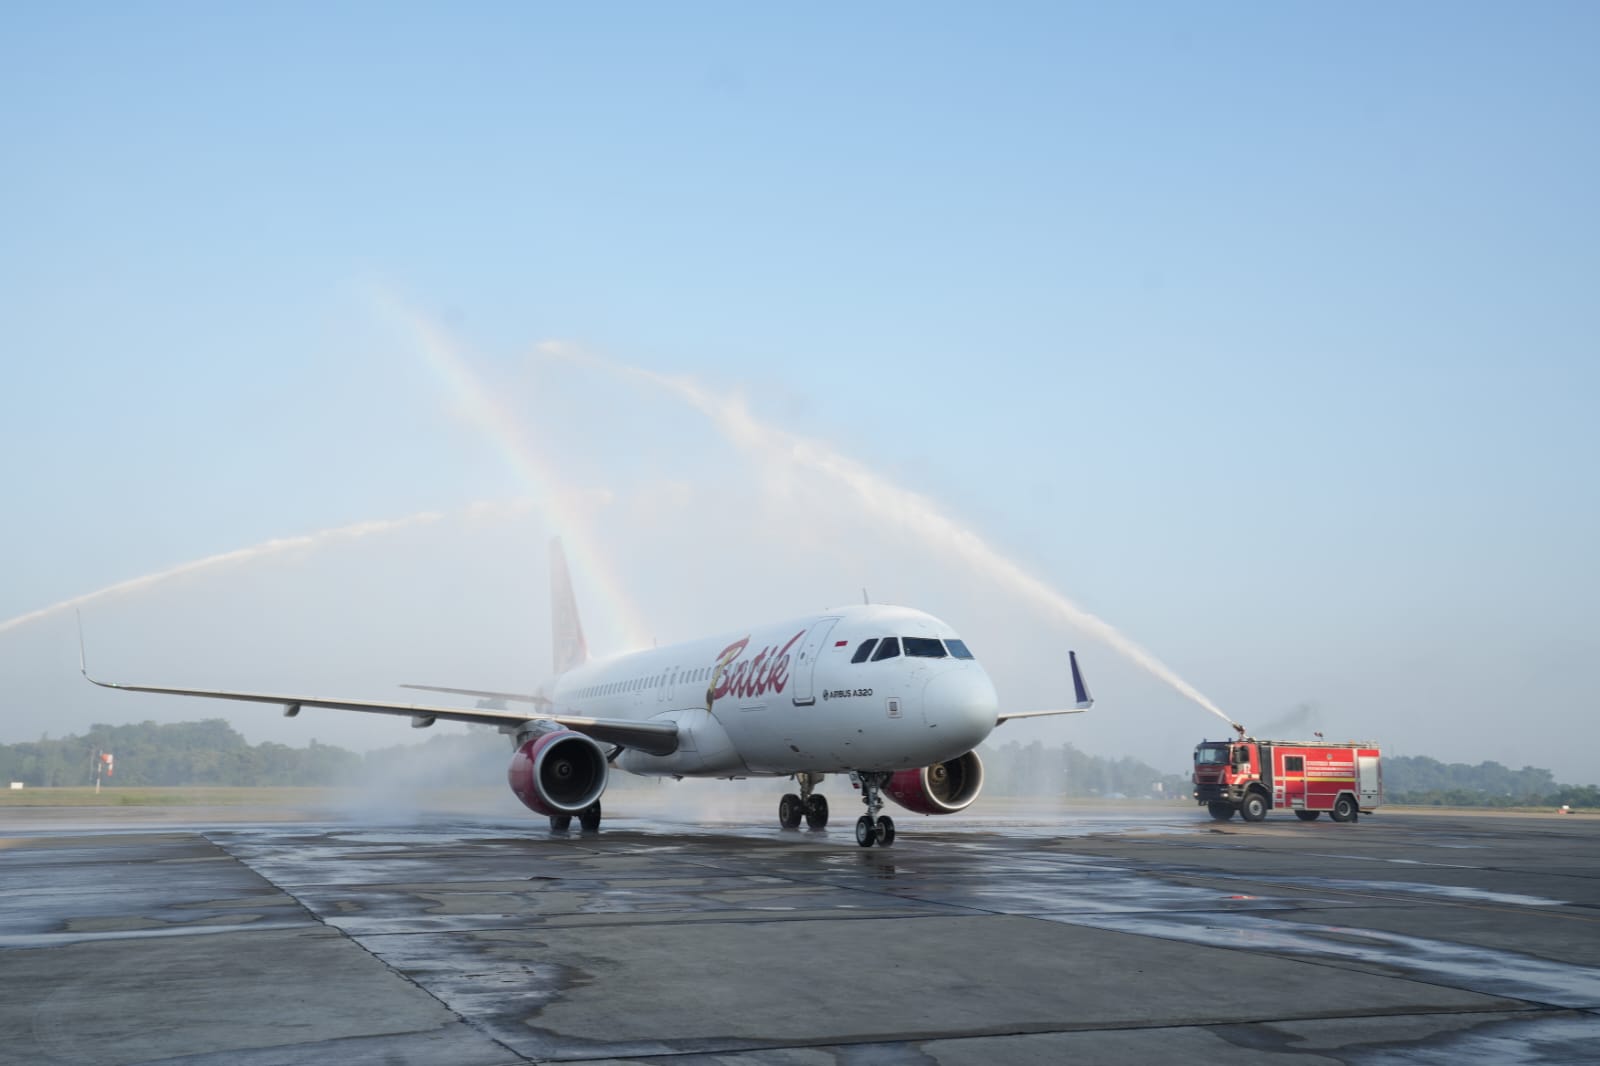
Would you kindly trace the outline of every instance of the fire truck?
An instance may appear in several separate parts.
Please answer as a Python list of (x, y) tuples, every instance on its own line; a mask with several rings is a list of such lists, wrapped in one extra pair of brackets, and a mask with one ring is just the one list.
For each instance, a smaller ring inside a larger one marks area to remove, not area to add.
[(1299, 819), (1310, 822), (1326, 811), (1334, 822), (1356, 822), (1361, 812), (1371, 812), (1383, 802), (1380, 751), (1372, 742), (1285, 741), (1245, 739), (1201, 742), (1194, 751), (1193, 796), (1216, 820), (1227, 821), (1237, 812), (1246, 822), (1260, 822), (1271, 808), (1291, 809)]

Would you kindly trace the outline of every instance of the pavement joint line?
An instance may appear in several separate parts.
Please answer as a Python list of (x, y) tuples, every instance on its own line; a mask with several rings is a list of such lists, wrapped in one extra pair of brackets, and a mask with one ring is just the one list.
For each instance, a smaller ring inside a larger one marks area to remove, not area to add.
[(197, 830), (197, 835), (219, 849), (267, 883), (294, 899), (295, 903), (317, 924), (353, 944), (399, 979), (433, 1000), (458, 1021), (513, 1056), (513, 1060), (530, 1061), (512, 1049), (471, 1019), (464, 1016), (432, 991), (389, 964), (354, 936), (322, 919), (292, 891), (276, 882), (242, 858), (236, 855), (222, 843), (211, 838), (205, 830)]
[(534, 932), (553, 929), (565, 931), (589, 928), (623, 929), (657, 927), (676, 923), (697, 926), (746, 925), (773, 924), (779, 922), (826, 922), (871, 919), (876, 921), (945, 920), (978, 917), (1030, 917), (1026, 915), (998, 914), (878, 914), (864, 912), (851, 912), (844, 916), (816, 913), (805, 915), (764, 914), (747, 918), (711, 918), (684, 922), (681, 918), (666, 917), (656, 922), (624, 922), (548, 924), (512, 926), (475, 926), (464, 928), (377, 931), (345, 934), (353, 938), (370, 939), (498, 932)]
[[(1383, 972), (1357, 960), (1330, 955), (1265, 950), (1267, 954), (1298, 963), (1395, 980), (1400, 980), (1458, 992), (1465, 991), (1514, 1003), (1528, 1004), (1524, 1009), (1546, 1011), (1566, 1011), (1600, 1009), (1600, 1002), (1591, 1007), (1554, 1004), (1528, 996), (1496, 992), (1488, 992), (1439, 979), (1433, 979), (1425, 972), (1405, 971), (1395, 967), (1396, 972)], [(1102, 931), (1149, 937), (1180, 943), (1193, 943), (1185, 938), (1164, 935), (1158, 932), (1137, 932), (1103, 928)], [(1235, 946), (1225, 942), (1206, 945), (1225, 951), (1254, 955), (1262, 950)], [(1242, 916), (1272, 923), (1278, 920), (1265, 914), (1247, 914)], [(1024, 916), (1043, 921), (1051, 920), (1038, 914)], [(1426, 1013), (1460, 1013), (1447, 1010)], [(1495, 1013), (1495, 1009), (1484, 1009), (1481, 1013)], [(1279, 922), (1292, 928), (1297, 923)], [(1242, 1024), (1261, 1024), (1256, 1021)], [(1499, 1008), (1500, 1013), (1510, 1008)]]
[[(768, 870), (759, 875), (777, 879), (790, 884), (812, 887), (820, 886), (841, 890), (859, 892), (879, 897), (885, 897), (968, 911), (973, 915), (990, 915), (1003, 916), (1007, 913), (970, 905), (943, 901), (929, 900), (919, 896), (907, 896), (895, 895), (865, 884), (841, 884), (825, 878), (809, 878)], [(731, 860), (716, 861), (702, 857), (684, 856), (673, 860), (686, 867), (718, 870), (733, 876), (753, 876), (747, 872), (730, 870), (726, 863)], [(954, 918), (962, 915), (947, 915)]]
[(558, 1058), (524, 1060), (532, 1062), (563, 1062), (571, 1066), (581, 1066), (585, 1063), (638, 1059), (664, 1059), (721, 1055), (742, 1055), (791, 1050), (799, 1051), (836, 1047), (842, 1048), (891, 1047), (1016, 1036), (1063, 1036), (1191, 1030), (1220, 1030), (1244, 1026), (1292, 1024), (1300, 1022), (1355, 1022), (1407, 1018), (1449, 1018), (1482, 1015), (1493, 1018), (1516, 1014), (1530, 1019), (1547, 1014), (1596, 1013), (1582, 1008), (1532, 1006), (1528, 1007), (1409, 1009), (1393, 1012), (1301, 1015), (1249, 1018), (1217, 1022), (1163, 1022), (1068, 1026), (1044, 1024), (1003, 1027), (980, 1027), (928, 1035), (912, 1035), (900, 1038), (866, 1037), (819, 1038), (815, 1040), (780, 1044), (743, 1041), (727, 1046), (715, 1046), (662, 1051), (623, 1051), (580, 1059)]
[[(1054, 914), (1079, 913), (1074, 911), (1024, 912), (991, 909), (973, 904), (930, 899), (924, 896), (892, 894), (867, 884), (841, 884), (825, 879), (813, 880), (790, 875), (770, 874), (794, 884), (813, 886), (821, 886), (861, 892), (866, 894), (970, 912), (967, 916), (1032, 917), (1045, 913)], [(1143, 871), (1132, 868), (1138, 863), (1112, 858), (1097, 858), (1098, 862), (1117, 867), (1118, 872), (1136, 877), (1145, 875)], [(1219, 906), (1200, 909), (1189, 913), (1233, 913), (1229, 908)], [(710, 861), (702, 860), (693, 864), (716, 868), (720, 868)], [(1159, 911), (1161, 908), (1142, 908), (1128, 913), (1139, 913), (1143, 911)], [(1160, 874), (1152, 871), (1147, 875), (1161, 880)], [(963, 915), (949, 914), (935, 917), (958, 917)], [(1296, 900), (1284, 900), (1288, 903), (1300, 902)], [(1083, 913), (1099, 913), (1091, 910)]]
[[(1284, 892), (1296, 892), (1365, 900), (1374, 900), (1416, 906), (1445, 906), (1502, 913), (1529, 914), (1592, 923), (1600, 922), (1600, 917), (1565, 913), (1553, 907), (1531, 905), (1520, 907), (1504, 904), (1495, 904), (1428, 895), (1424, 893), (1399, 895), (1315, 886), (1291, 885), (1255, 877), (1242, 877), (1236, 878), (1196, 872), (1179, 874), (1196, 881), (1221, 883), (1224, 887), (1235, 881), (1245, 881)], [(1287, 898), (1289, 902), (1312, 903), (1314, 899)], [(1583, 906), (1579, 904), (1563, 902), (1561, 906)]]

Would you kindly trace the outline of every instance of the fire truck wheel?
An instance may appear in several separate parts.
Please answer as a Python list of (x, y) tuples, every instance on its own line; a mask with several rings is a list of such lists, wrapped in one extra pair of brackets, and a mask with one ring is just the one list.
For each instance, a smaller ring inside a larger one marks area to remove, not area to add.
[(1259, 822), (1265, 819), (1267, 807), (1265, 799), (1258, 793), (1253, 792), (1246, 795), (1240, 806), (1240, 816), (1247, 822)]
[(1346, 794), (1338, 798), (1330, 815), (1331, 819), (1336, 822), (1343, 823), (1354, 822), (1357, 816), (1357, 808), (1353, 799)]
[(1310, 810), (1296, 809), (1295, 814), (1300, 820), (1309, 822), (1317, 819), (1321, 812), (1316, 810)]
[(1236, 809), (1229, 803), (1213, 801), (1208, 803), (1207, 807), (1210, 814), (1216, 821), (1230, 821)]

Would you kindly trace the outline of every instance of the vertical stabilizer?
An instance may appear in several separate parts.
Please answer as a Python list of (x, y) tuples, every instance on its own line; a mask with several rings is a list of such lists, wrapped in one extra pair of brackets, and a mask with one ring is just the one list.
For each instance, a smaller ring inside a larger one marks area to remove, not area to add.
[(564, 552), (559, 538), (552, 538), (550, 552), (551, 574), (550, 590), (551, 594), (553, 647), (553, 668), (557, 676), (587, 661), (588, 653)]

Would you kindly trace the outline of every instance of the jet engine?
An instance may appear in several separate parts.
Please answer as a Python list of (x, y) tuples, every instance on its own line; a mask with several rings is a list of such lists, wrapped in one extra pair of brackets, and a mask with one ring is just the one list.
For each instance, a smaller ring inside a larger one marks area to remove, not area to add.
[(526, 740), (515, 753), (508, 770), (509, 786), (524, 805), (537, 813), (550, 816), (578, 814), (598, 800), (606, 787), (608, 770), (606, 755), (597, 742), (580, 733), (563, 729), (541, 734)]
[(926, 767), (895, 772), (884, 791), (896, 803), (914, 812), (925, 814), (949, 814), (965, 809), (978, 797), (983, 781), (982, 761), (974, 750), (954, 759)]

